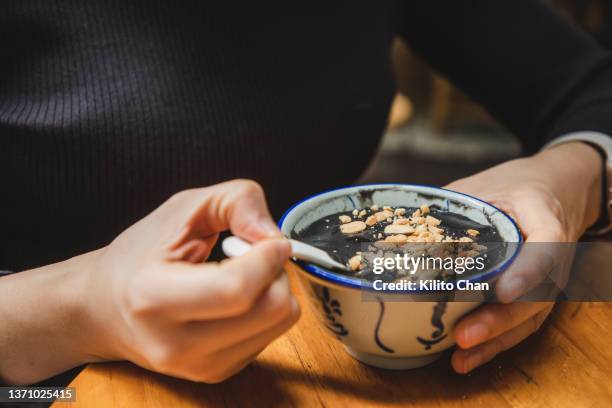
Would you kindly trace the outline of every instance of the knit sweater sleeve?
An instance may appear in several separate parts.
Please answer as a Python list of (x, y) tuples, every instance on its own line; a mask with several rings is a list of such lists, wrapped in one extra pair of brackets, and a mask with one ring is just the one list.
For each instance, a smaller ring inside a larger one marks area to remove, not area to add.
[(510, 0), (496, 1), (482, 0), (460, 1), (429, 0), (420, 2), (409, 2), (402, 13), (400, 32), (412, 48), (441, 73), (482, 104), (504, 125), (520, 137), (527, 153), (533, 152), (554, 137), (575, 131), (590, 130), (612, 135), (612, 55), (600, 47), (585, 33), (573, 26), (542, 0)]

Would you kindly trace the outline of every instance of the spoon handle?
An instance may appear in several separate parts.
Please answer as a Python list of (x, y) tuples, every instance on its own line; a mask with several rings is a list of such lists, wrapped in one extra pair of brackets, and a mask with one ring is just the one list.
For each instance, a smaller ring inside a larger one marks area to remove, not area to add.
[[(337, 268), (347, 270), (346, 266), (332, 259), (329, 254), (322, 250), (299, 241), (289, 239), (292, 250), (292, 256), (299, 259), (310, 262), (329, 268)], [(250, 250), (252, 246), (251, 244), (236, 236), (228, 236), (222, 243), (223, 252), (230, 257), (242, 256)]]
[(290, 239), (292, 250), (292, 255), (299, 259), (317, 264), (327, 268), (334, 268), (343, 270), (347, 270), (347, 267), (331, 258), (328, 253), (320, 249), (304, 243), (302, 242)]

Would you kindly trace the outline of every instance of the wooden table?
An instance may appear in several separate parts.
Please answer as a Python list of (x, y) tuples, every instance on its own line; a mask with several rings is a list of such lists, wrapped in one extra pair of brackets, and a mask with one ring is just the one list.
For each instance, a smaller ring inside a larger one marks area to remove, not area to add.
[(485, 366), (465, 377), (452, 373), (447, 356), (430, 366), (412, 371), (396, 372), (371, 368), (357, 362), (336, 343), (329, 341), (328, 334), (317, 325), (311, 312), (306, 310), (299, 324), (267, 348), (253, 364), (235, 377), (220, 385), (196, 384), (159, 375), (126, 363), (100, 364), (89, 365), (71, 384), (77, 391), (78, 401), (74, 404), (56, 404), (55, 407), (147, 407), (254, 406), (256, 402), (262, 407), (287, 406), (410, 406), (557, 407), (604, 407), (612, 405), (612, 303), (561, 303), (541, 331), (514, 349), (501, 355)]
[[(541, 330), (513, 349), (502, 354), (486, 365), (465, 376), (455, 374), (450, 367), (448, 354), (430, 366), (410, 371), (388, 371), (365, 366), (348, 355), (315, 320), (314, 314), (305, 306), (299, 323), (286, 334), (273, 343), (244, 371), (224, 383), (216, 385), (197, 384), (156, 374), (127, 363), (91, 364), (71, 384), (77, 390), (77, 403), (55, 404), (54, 408), (65, 407), (234, 407), (252, 406), (273, 407), (299, 406), (312, 407), (409, 406), (430, 407), (603, 407), (612, 407), (612, 303), (599, 302), (593, 303), (564, 302), (559, 304)], [(596, 273), (603, 273), (602, 267), (609, 271), (610, 253), (589, 258), (604, 264), (584, 264)], [(298, 289), (295, 294), (302, 300)]]

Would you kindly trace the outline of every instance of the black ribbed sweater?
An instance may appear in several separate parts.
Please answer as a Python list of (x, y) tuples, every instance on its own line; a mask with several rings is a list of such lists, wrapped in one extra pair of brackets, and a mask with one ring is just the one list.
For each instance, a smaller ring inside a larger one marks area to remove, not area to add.
[(316, 191), (352, 182), (360, 173), (374, 152), (383, 129), (394, 88), (389, 61), (390, 40), (400, 33), (416, 51), (490, 109), (502, 122), (522, 138), (529, 152), (542, 144), (545, 139), (574, 130), (612, 131), (612, 67), (609, 57), (586, 36), (572, 28), (537, 0), (498, 1), (348, 2), (224, 2), (148, 0), (11, 0), (2, 2), (0, 22), (0, 269), (19, 270), (59, 260), (103, 245), (178, 190), (245, 176), (263, 183), (275, 215), (299, 198)]

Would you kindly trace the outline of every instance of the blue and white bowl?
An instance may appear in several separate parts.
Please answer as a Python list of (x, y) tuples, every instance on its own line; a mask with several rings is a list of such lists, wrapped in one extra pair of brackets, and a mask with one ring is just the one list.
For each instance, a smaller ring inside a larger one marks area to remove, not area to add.
[[(423, 292), (404, 293), (399, 300), (395, 299), (364, 296), (364, 291), (371, 291), (371, 283), (355, 278), (334, 273), (312, 264), (301, 262), (291, 262), (289, 267), (297, 276), (309, 302), (321, 322), (337, 340), (341, 341), (352, 356), (369, 365), (389, 369), (402, 369), (415, 368), (431, 363), (440, 356), (441, 352), (454, 344), (452, 330), (458, 319), (479, 305), (483, 301), (447, 302)], [(481, 200), (461, 193), (430, 186), (402, 184), (379, 184), (348, 187), (322, 193), (303, 200), (288, 210), (280, 221), (281, 232), (289, 238), (294, 231), (300, 232), (319, 219), (341, 212), (348, 212), (369, 207), (374, 204), (396, 207), (418, 207), (423, 204), (436, 205), (446, 210), (461, 214), (481, 224), (494, 226), (503, 241), (520, 243), (522, 239), (519, 229), (513, 220), (499, 209)], [(473, 282), (493, 282), (512, 262), (517, 254), (519, 245), (509, 245), (498, 263), (487, 271), (465, 278)]]

